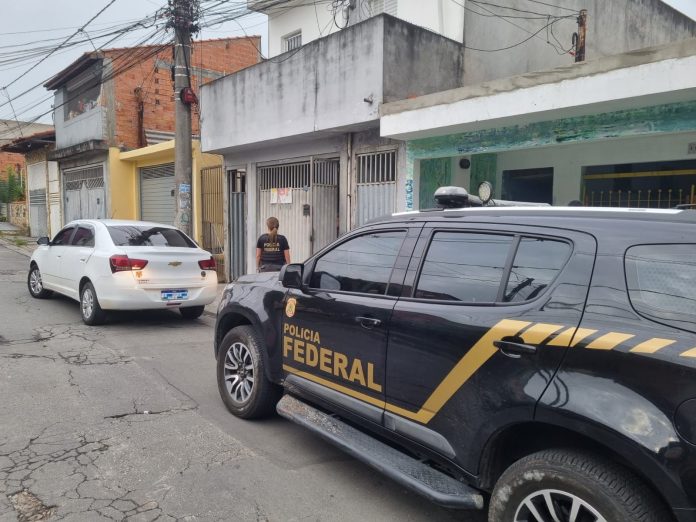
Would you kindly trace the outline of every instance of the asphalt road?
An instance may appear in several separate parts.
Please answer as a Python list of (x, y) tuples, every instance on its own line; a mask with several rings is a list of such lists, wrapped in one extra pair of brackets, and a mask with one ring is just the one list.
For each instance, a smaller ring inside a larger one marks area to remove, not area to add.
[(280, 418), (251, 422), (233, 418), (224, 407), (217, 393), (212, 350), (213, 320), (207, 317), (186, 324), (176, 312), (117, 313), (104, 327), (87, 327), (81, 322), (77, 303), (66, 298), (31, 299), (26, 287), (27, 258), (0, 245), (0, 522), (38, 520), (94, 521), (105, 520), (345, 521), (352, 520), (447, 521), (482, 522), (483, 514), (443, 510), (407, 491), (299, 427)]

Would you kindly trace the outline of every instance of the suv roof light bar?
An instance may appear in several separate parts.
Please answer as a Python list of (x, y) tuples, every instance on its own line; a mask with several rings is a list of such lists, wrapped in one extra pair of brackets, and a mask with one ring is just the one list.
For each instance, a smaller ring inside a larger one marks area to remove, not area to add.
[(551, 206), (546, 203), (542, 203), (492, 199), (492, 185), (488, 182), (484, 181), (479, 186), (479, 193), (481, 197), (474, 196), (468, 193), (465, 188), (454, 186), (447, 186), (438, 188), (434, 194), (434, 198), (439, 209), (454, 209), (476, 207), (490, 207), (494, 206), (517, 207), (528, 207), (532, 206), (537, 207), (546, 207)]

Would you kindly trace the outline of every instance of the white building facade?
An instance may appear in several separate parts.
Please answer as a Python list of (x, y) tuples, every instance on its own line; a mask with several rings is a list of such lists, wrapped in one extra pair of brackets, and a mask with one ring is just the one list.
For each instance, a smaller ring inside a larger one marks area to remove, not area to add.
[(320, 38), (329, 35), (383, 13), (393, 16), (441, 35), (453, 41), (462, 42), (464, 33), (464, 1), (440, 0), (346, 0), (342, 2), (308, 2), (301, 0), (249, 0), (248, 8), (268, 15), (268, 57), (272, 58)]

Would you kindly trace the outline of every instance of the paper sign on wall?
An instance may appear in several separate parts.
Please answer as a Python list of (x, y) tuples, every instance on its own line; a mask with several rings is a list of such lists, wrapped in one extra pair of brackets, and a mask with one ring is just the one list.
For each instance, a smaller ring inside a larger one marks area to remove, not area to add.
[(271, 191), (270, 204), (288, 204), (292, 203), (292, 193), (290, 188), (272, 188)]

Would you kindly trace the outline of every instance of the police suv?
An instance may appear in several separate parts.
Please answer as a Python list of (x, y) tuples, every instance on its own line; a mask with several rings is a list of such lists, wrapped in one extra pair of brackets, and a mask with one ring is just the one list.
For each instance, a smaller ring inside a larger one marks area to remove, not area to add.
[(489, 522), (696, 521), (696, 214), (693, 210), (512, 206), (467, 196), (463, 189), (441, 190), (441, 206), (469, 206), (400, 214), (371, 223), (345, 235), (302, 264), (287, 265), (279, 274), (246, 275), (227, 287), (218, 312), (215, 340), (218, 388), (227, 409), (241, 418), (255, 418), (273, 411), (309, 429), (402, 484), (441, 505), (461, 509), (488, 509)]

